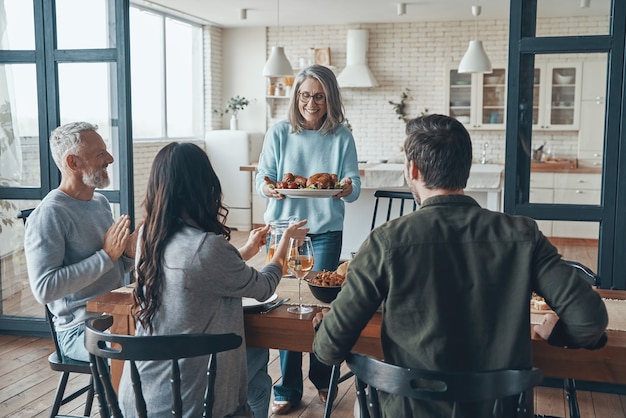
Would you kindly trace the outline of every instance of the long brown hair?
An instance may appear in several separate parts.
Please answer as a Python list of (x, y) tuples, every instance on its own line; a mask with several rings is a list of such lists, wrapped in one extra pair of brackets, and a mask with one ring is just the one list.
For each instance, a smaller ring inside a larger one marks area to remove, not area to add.
[(225, 224), (228, 211), (222, 204), (222, 192), (220, 183), (206, 153), (195, 144), (173, 142), (161, 149), (155, 157), (150, 173), (144, 205), (146, 215), (141, 236), (141, 249), (136, 270), (137, 284), (134, 294), (135, 304), (133, 311), (135, 318), (150, 334), (153, 329), (152, 320), (159, 308), (162, 289), (164, 257), (165, 250), (172, 236), (184, 226), (183, 215), (194, 222), (201, 230), (224, 235), (225, 239), (230, 239), (230, 230)]

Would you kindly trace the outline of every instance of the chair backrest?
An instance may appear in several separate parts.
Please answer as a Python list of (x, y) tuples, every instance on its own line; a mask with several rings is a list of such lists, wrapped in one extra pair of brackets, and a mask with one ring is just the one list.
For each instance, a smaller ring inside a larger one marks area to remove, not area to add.
[(373, 230), (377, 223), (379, 203), (380, 199), (387, 199), (387, 207), (386, 216), (384, 219), (385, 222), (391, 219), (393, 205), (394, 201), (399, 204), (397, 212), (399, 217), (404, 214), (405, 202), (408, 201), (412, 206), (412, 210), (416, 211), (417, 205), (411, 192), (399, 191), (377, 190), (374, 195), (376, 199), (373, 214), (371, 226), (371, 230)]
[(62, 362), (63, 358), (58, 341), (56, 329), (55, 330), (53, 319), (53, 315), (49, 309), (47, 305), (44, 305), (46, 318), (51, 334), (54, 344), (56, 353), (59, 361)]
[(567, 264), (575, 268), (576, 268), (578, 275), (589, 283), (593, 286), (599, 287), (601, 283), (601, 279), (599, 275), (595, 274), (591, 269), (581, 263), (575, 261), (567, 260), (562, 260)]
[(90, 319), (86, 322), (85, 337), (85, 347), (90, 353), (92, 371), (96, 393), (99, 399), (101, 416), (114, 417), (123, 417), (116, 394), (111, 383), (107, 359), (130, 360), (132, 384), (134, 389), (138, 417), (147, 417), (145, 398), (141, 392), (141, 380), (135, 362), (153, 360), (171, 360), (172, 370), (171, 379), (173, 400), (172, 417), (182, 417), (181, 381), (178, 360), (184, 358), (211, 355), (207, 376), (208, 383), (205, 400), (205, 417), (211, 417), (214, 398), (215, 377), (217, 361), (214, 354), (239, 347), (242, 342), (242, 337), (233, 333), (225, 334), (185, 334), (158, 336), (134, 336), (109, 334), (105, 332), (113, 323), (113, 316), (105, 315)]
[[(500, 399), (520, 394), (517, 408), (525, 409), (524, 393), (541, 382), (544, 374), (537, 368), (518, 370), (503, 370), (479, 372), (455, 372), (429, 371), (410, 369), (397, 366), (369, 357), (358, 354), (351, 353), (346, 360), (348, 366), (353, 372), (357, 379), (357, 388), (360, 398), (363, 393), (363, 383), (384, 392), (414, 399), (429, 401), (445, 401), (454, 403), (452, 415), (454, 417), (457, 403), (494, 401), (494, 416), (498, 416), (501, 410)], [(368, 410), (363, 404), (361, 410)]]
[(18, 219), (22, 219), (24, 224), (26, 224), (27, 219), (34, 209), (35, 208), (31, 208), (29, 209), (25, 209), (18, 211), (17, 216)]

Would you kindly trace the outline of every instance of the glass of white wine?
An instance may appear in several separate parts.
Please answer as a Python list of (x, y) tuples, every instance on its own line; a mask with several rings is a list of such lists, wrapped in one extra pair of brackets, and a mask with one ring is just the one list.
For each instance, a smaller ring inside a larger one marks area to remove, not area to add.
[(288, 269), (298, 278), (298, 291), (299, 305), (290, 307), (286, 310), (291, 313), (300, 314), (304, 314), (312, 312), (314, 310), (309, 306), (302, 306), (301, 286), (302, 280), (308, 272), (312, 270), (314, 263), (314, 257), (312, 243), (310, 237), (305, 237), (303, 238), (291, 238), (290, 243), (287, 261)]

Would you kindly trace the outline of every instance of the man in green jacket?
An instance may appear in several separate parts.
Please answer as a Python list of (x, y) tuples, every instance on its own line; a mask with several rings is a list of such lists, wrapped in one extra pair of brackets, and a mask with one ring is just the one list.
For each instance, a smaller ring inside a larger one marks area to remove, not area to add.
[[(469, 132), (455, 119), (441, 115), (429, 115), (409, 121), (405, 145), (405, 179), (421, 209), (388, 222), (372, 232), (352, 260), (342, 290), (321, 322), (321, 313), (314, 320), (317, 330), (313, 346), (315, 354), (325, 364), (338, 364), (344, 360), (373, 314), (382, 306), (382, 323), (381, 340), (385, 361), (405, 367), (430, 370), (469, 371), (529, 368), (532, 364), (529, 313), (531, 292), (541, 295), (557, 314), (546, 318), (545, 324), (536, 329), (551, 344), (572, 347), (599, 348), (606, 343), (607, 312), (599, 295), (562, 260), (556, 249), (539, 230), (534, 220), (482, 209), (472, 198), (464, 194), (472, 160), (472, 147)], [(443, 402), (422, 402), (380, 393), (382, 416), (450, 416), (451, 405)], [(464, 417), (489, 416), (482, 410), (463, 410)]]

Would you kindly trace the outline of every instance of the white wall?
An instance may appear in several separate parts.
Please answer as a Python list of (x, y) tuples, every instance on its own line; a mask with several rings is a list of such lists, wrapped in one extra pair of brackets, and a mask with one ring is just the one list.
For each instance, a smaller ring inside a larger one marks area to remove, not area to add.
[[(265, 63), (266, 37), (266, 31), (264, 27), (249, 29), (222, 29), (222, 62), (223, 82), (221, 94), (223, 110), (230, 97), (241, 96), (247, 98), (251, 104), (238, 113), (239, 129), (249, 131), (266, 131), (265, 79), (262, 75), (262, 70)], [(222, 117), (222, 129), (229, 129), (230, 114)]]

